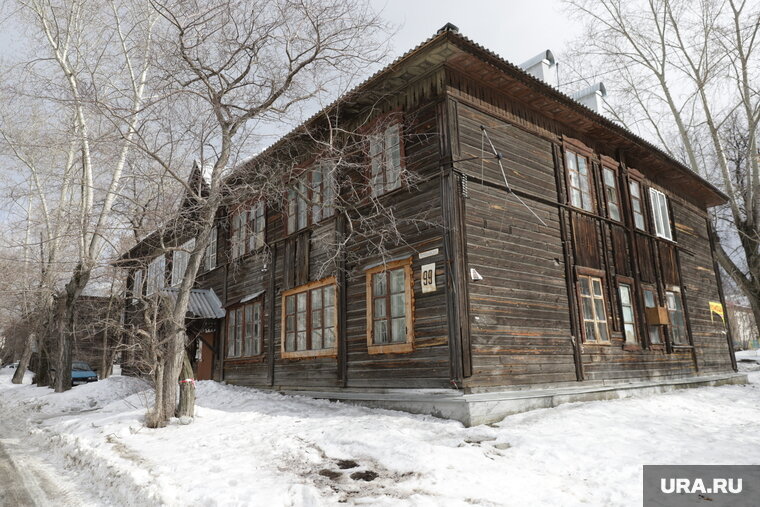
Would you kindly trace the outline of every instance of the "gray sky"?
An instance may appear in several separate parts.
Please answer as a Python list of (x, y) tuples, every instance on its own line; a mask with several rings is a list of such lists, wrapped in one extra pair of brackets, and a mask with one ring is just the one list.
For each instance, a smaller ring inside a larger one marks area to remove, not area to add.
[(431, 36), (448, 21), (459, 27), (460, 33), (516, 64), (520, 63), (546, 49), (551, 49), (555, 54), (562, 51), (569, 40), (578, 34), (577, 24), (569, 21), (560, 0), (503, 0), (499, 1), (423, 0), (371, 0), (376, 9), (382, 9), (385, 18), (401, 27), (393, 39), (394, 55), (398, 56)]

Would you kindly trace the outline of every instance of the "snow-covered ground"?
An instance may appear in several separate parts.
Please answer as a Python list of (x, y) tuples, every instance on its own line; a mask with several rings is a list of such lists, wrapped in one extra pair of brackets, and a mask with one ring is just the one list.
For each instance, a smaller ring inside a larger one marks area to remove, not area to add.
[[(199, 382), (196, 422), (150, 431), (141, 422), (151, 393), (147, 385), (136, 379), (118, 376), (57, 395), (44, 388), (11, 385), (9, 372), (0, 372), (0, 425), (29, 433), (28, 442), (66, 461), (72, 473), (99, 489), (98, 505), (332, 505), (340, 503), (375, 505), (641, 505), (642, 464), (755, 464), (760, 462), (760, 371), (752, 371), (750, 385), (694, 389), (641, 398), (573, 404), (511, 416), (499, 424), (471, 428), (435, 418), (269, 393), (211, 382)], [(741, 362), (742, 368), (760, 369), (760, 355), (755, 363)]]

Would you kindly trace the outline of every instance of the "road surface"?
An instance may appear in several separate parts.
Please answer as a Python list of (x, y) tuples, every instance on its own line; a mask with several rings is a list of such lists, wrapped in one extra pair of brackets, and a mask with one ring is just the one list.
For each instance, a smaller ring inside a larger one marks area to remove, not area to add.
[(0, 420), (0, 507), (53, 506), (57, 507), (94, 505), (90, 498), (77, 487), (71, 474), (50, 462), (43, 453), (24, 442), (24, 439), (16, 435), (11, 436), (8, 428), (3, 428)]

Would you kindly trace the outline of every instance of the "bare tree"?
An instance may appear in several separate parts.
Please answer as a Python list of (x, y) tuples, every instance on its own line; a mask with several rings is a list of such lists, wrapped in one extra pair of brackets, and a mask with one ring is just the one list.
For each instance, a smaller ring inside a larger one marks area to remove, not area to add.
[[(258, 130), (285, 120), (307, 102), (328, 92), (337, 93), (346, 86), (345, 76), (355, 76), (360, 69), (377, 61), (383, 54), (383, 46), (376, 44), (375, 35), (386, 27), (367, 3), (344, 0), (256, 0), (171, 1), (150, 0), (162, 23), (156, 40), (161, 58), (157, 59), (158, 70), (152, 83), (154, 96), (163, 98), (151, 103), (143, 116), (145, 120), (136, 130), (134, 142), (167, 174), (183, 185), (192, 210), (187, 233), (195, 237), (195, 245), (190, 251), (185, 275), (168, 312), (168, 320), (154, 329), (163, 337), (152, 342), (158, 344), (154, 357), (160, 358), (160, 364), (153, 368), (156, 391), (155, 405), (148, 419), (148, 426), (163, 426), (171, 416), (192, 416), (194, 387), (191, 381), (180, 384), (180, 404), (177, 408), (178, 378), (189, 375), (185, 351), (186, 344), (185, 321), (189, 299), (215, 219), (227, 192), (230, 168), (238, 164), (240, 151), (249, 147)], [(199, 165), (206, 178), (200, 185), (189, 184), (183, 167), (175, 158), (178, 146), (193, 146), (201, 159)], [(260, 174), (248, 174), (252, 181), (271, 180), (270, 168), (262, 168)]]
[[(144, 4), (111, 0), (100, 2), (84, 0), (19, 0), (20, 12), (26, 19), (43, 57), (33, 56), (11, 69), (18, 80), (15, 96), (33, 105), (39, 115), (35, 120), (27, 114), (3, 118), (2, 137), (23, 170), (23, 175), (33, 182), (34, 193), (28, 197), (38, 203), (44, 226), (43, 240), (50, 265), (56, 267), (59, 275), (65, 272), (57, 264), (63, 245), (74, 250), (73, 261), (61, 280), (47, 280), (42, 285), (46, 290), (39, 302), (38, 312), (47, 313), (46, 343), (55, 353), (55, 389), (59, 392), (70, 388), (71, 355), (75, 305), (97, 267), (102, 262), (113, 220), (113, 206), (119, 191), (140, 112), (144, 105), (152, 48), (151, 35), (157, 16)], [(47, 129), (55, 134), (58, 146), (65, 147), (65, 163), (50, 157), (30, 157), (29, 147), (35, 145), (19, 139), (17, 135), (30, 120), (34, 131)], [(126, 122), (117, 129), (108, 123), (102, 111), (120, 109)], [(54, 175), (51, 181), (42, 175)]]
[(610, 93), (610, 114), (625, 126), (642, 134), (655, 137), (666, 151), (721, 188), (729, 198), (726, 208), (714, 213), (717, 253), (720, 264), (748, 299), (756, 318), (760, 323), (760, 169), (758, 165), (757, 132), (760, 119), (760, 95), (758, 91), (758, 31), (760, 27), (760, 5), (744, 0), (643, 0), (634, 2), (618, 0), (568, 0), (568, 6), (586, 26), (585, 34), (574, 43), (570, 60), (578, 81), (603, 77)]

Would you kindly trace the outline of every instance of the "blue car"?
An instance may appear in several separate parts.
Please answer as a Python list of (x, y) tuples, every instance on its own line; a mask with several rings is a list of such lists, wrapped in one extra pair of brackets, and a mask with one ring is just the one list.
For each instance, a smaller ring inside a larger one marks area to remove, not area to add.
[(72, 385), (74, 386), (87, 383), (98, 381), (98, 376), (86, 362), (80, 361), (72, 361)]

